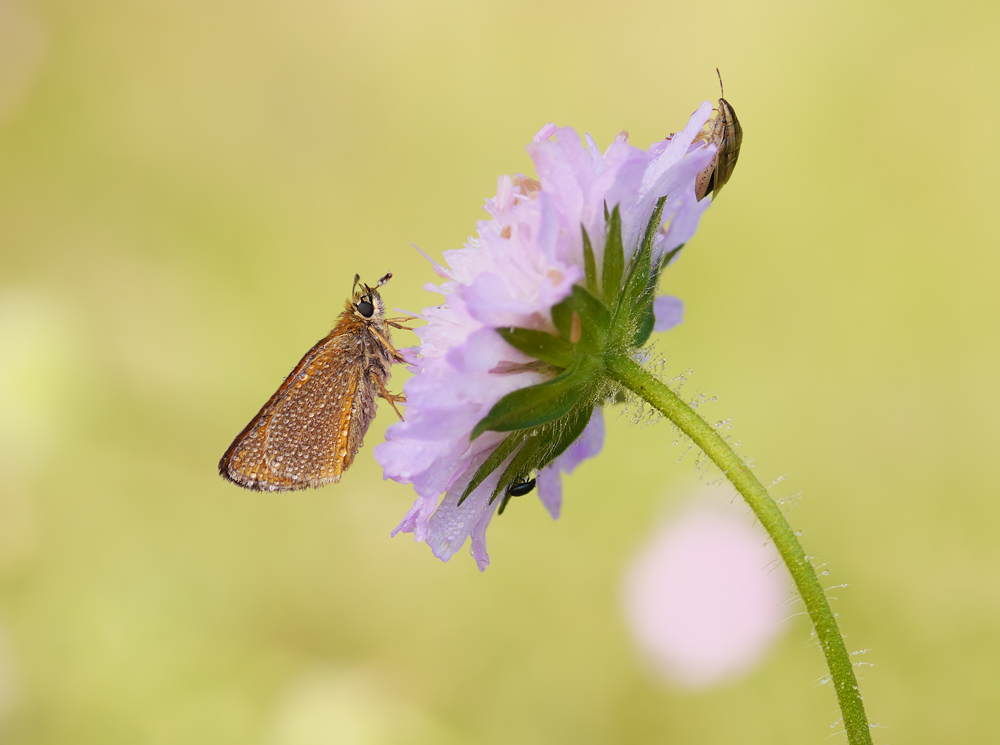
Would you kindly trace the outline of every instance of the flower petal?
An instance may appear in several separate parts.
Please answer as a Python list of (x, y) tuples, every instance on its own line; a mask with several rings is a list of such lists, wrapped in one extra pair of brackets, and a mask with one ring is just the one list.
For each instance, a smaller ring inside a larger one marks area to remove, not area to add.
[(674, 296), (664, 295), (656, 298), (653, 304), (653, 309), (655, 318), (654, 331), (664, 331), (674, 327), (682, 322), (684, 306), (682, 301)]
[(486, 547), (486, 539), (485, 532), (496, 510), (499, 500), (496, 500), (492, 506), (484, 510), (471, 532), (470, 550), (476, 562), (480, 572), (485, 571), (490, 562)]
[[(426, 325), (417, 330), (421, 345), (405, 357), (414, 375), (403, 385), (407, 400), (406, 421), (392, 424), (374, 453), (388, 478), (412, 485), (419, 497), (394, 532), (412, 532), (417, 540), (426, 540), (436, 555), (446, 561), (471, 536), (471, 550), (481, 571), (489, 565), (485, 532), (500, 501), (489, 499), (503, 469), (497, 469), (459, 505), (458, 498), (475, 473), (507, 435), (488, 431), (471, 441), (472, 431), (506, 394), (552, 379), (554, 369), (508, 345), (495, 330), (512, 327), (556, 333), (551, 310), (584, 282), (583, 230), (589, 238), (598, 273), (604, 265), (605, 209), (620, 208), (624, 257), (632, 258), (659, 198), (666, 197), (653, 247), (655, 260), (690, 239), (711, 200), (694, 200), (694, 180), (715, 155), (715, 146), (696, 139), (713, 111), (707, 102), (696, 111), (682, 131), (644, 151), (630, 145), (623, 131), (602, 154), (590, 134), (582, 141), (574, 129), (546, 124), (526, 147), (535, 165), (538, 182), (519, 174), (498, 178), (496, 195), (483, 205), (490, 218), (477, 223), (477, 233), (461, 249), (444, 251), (444, 263), (433, 267), (446, 280), (433, 290), (444, 295), (442, 304), (422, 310)], [(561, 512), (563, 475), (600, 451), (605, 431), (599, 405), (583, 434), (563, 454), (536, 474), (538, 496), (554, 519)], [(660, 298), (653, 303), (657, 330), (679, 323), (682, 307), (674, 298)]]
[(562, 499), (562, 479), (558, 465), (554, 463), (540, 470), (536, 477), (536, 486), (540, 500), (553, 519), (558, 519), (561, 513)]
[(698, 109), (692, 114), (683, 130), (672, 135), (666, 145), (658, 154), (648, 169), (643, 182), (643, 186), (646, 191), (650, 190), (655, 182), (666, 172), (688, 154), (689, 147), (712, 115), (713, 107), (709, 101), (704, 101)]
[[(696, 231), (702, 214), (711, 206), (712, 198), (697, 200), (692, 183), (680, 192), (675, 192), (667, 202), (671, 202), (669, 222), (665, 231), (663, 230), (658, 234), (653, 253), (653, 261), (657, 263), (664, 254), (687, 243)], [(666, 218), (663, 224), (668, 224)]]
[(564, 473), (570, 474), (585, 460), (596, 456), (603, 447), (605, 432), (605, 425), (602, 407), (596, 407), (588, 424), (579, 438), (555, 461)]
[(560, 472), (570, 474), (583, 461), (598, 454), (603, 446), (605, 430), (603, 410), (596, 406), (589, 423), (580, 436), (567, 450), (550, 464), (538, 472), (536, 482), (539, 498), (554, 520), (559, 518), (561, 512), (562, 498), (562, 480)]
[[(458, 501), (478, 469), (486, 459), (488, 452), (473, 460), (462, 475), (448, 490), (440, 504), (428, 521), (428, 532), (426, 541), (436, 556), (443, 561), (448, 561), (470, 536), (477, 525), (485, 532), (485, 527), (499, 503), (499, 498), (489, 502), (505, 466), (510, 461), (509, 457), (501, 467), (492, 473), (459, 505)], [(489, 562), (485, 549), (485, 539), (481, 536), (477, 539), (479, 551), (476, 557), (481, 569), (485, 569)]]

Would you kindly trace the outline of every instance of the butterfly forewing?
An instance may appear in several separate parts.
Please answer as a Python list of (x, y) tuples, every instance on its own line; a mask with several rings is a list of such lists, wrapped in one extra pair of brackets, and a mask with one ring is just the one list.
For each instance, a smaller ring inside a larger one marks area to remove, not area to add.
[(363, 338), (343, 335), (333, 339), (311, 363), (304, 367), (292, 384), (290, 394), (277, 406), (269, 428), (265, 456), (272, 470), (282, 477), (305, 486), (318, 486), (339, 480), (342, 473), (350, 466), (377, 409), (374, 392), (364, 379), (366, 360), (363, 350)]
[(389, 364), (375, 339), (363, 329), (338, 328), (306, 354), (279, 389), (232, 444), (220, 463), (220, 472), (227, 478), (249, 489), (282, 491), (321, 486), (336, 481), (351, 464), (376, 413), (377, 384), (372, 376), (380, 376), (384, 384)]

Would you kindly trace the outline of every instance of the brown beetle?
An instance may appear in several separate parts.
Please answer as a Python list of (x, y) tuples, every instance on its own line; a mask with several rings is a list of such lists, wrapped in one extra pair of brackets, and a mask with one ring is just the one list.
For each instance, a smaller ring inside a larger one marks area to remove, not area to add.
[(695, 186), (696, 196), (698, 201), (711, 192), (714, 199), (723, 186), (728, 182), (735, 168), (743, 138), (743, 130), (731, 105), (725, 100), (721, 76), (717, 67), (720, 84), (720, 97), (716, 114), (707, 133), (697, 138), (717, 145), (717, 151), (712, 163), (697, 175)]

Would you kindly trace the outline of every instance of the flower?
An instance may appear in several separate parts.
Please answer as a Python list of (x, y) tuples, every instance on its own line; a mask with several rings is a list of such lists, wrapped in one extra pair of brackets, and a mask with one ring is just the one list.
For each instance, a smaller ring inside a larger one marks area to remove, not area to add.
[(413, 485), (418, 498), (392, 535), (406, 531), (428, 544), (437, 557), (446, 561), (471, 537), (471, 550), (481, 571), (489, 564), (484, 533), (494, 513), (509, 500), (508, 488), (537, 472), (538, 497), (555, 519), (561, 510), (561, 476), (600, 451), (603, 440), (602, 405), (617, 391), (601, 377), (601, 356), (609, 345), (622, 351), (642, 346), (652, 329), (663, 330), (679, 322), (683, 308), (676, 298), (652, 298), (659, 272), (693, 234), (710, 200), (695, 199), (695, 178), (712, 162), (716, 146), (697, 139), (713, 110), (705, 101), (681, 131), (643, 151), (629, 145), (624, 131), (602, 154), (588, 133), (583, 142), (572, 128), (545, 125), (527, 147), (539, 178), (500, 176), (496, 196), (484, 205), (491, 218), (477, 223), (478, 238), (470, 238), (464, 248), (443, 253), (445, 264), (432, 263), (444, 282), (426, 289), (444, 294), (444, 303), (422, 311), (427, 324), (417, 330), (421, 344), (405, 353), (415, 375), (403, 386), (407, 401), (406, 421), (392, 425), (374, 453), (387, 478)]
[(661, 675), (684, 688), (704, 688), (744, 674), (756, 664), (780, 632), (788, 612), (781, 607), (790, 595), (790, 582), (773, 545), (765, 544), (763, 531), (749, 517), (725, 510), (721, 493), (714, 499), (700, 499), (677, 518), (659, 527), (628, 568), (622, 585), (626, 619), (636, 642), (653, 668)]

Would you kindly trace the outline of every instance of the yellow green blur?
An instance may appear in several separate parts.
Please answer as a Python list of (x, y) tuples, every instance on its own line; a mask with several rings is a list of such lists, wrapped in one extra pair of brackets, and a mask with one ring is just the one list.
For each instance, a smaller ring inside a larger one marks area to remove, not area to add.
[(0, 0), (0, 742), (13, 745), (354, 744), (824, 743), (839, 715), (805, 617), (795, 616), (775, 649), (749, 677), (704, 693), (684, 692), (652, 677), (626, 633), (619, 601), (621, 572), (661, 514), (681, 506), (700, 473), (668, 427), (610, 422), (605, 452), (566, 480), (563, 517), (554, 524), (534, 498), (518, 500), (488, 530), (492, 566), (481, 576), (464, 551), (443, 565), (409, 536), (388, 536), (413, 499), (409, 488), (384, 481), (370, 451), (394, 416), (384, 405), (353, 468), (337, 486), (288, 495), (246, 493), (220, 479), (214, 466), (227, 445), (341, 309), (356, 271), (369, 283), (391, 269), (386, 306), (415, 311), (438, 300), (420, 287), (437, 278), (410, 243), (433, 255), (463, 245), (501, 173), (532, 172), (523, 146), (547, 120), (590, 131), (602, 146), (623, 128), (640, 147), (680, 129), (702, 99), (718, 99), (717, 66), (746, 135), (736, 172), (663, 286), (686, 301), (685, 324), (655, 338), (669, 378), (693, 368), (684, 395), (719, 396), (698, 411), (711, 421), (731, 418), (739, 450), (780, 497), (802, 491), (789, 519), (836, 589), (834, 607), (851, 649), (871, 648), (859, 673), (877, 743), (990, 742), (1000, 690), (1000, 485), (994, 465), (1000, 451), (1000, 231), (995, 215), (1000, 179), (996, 2), (797, 3), (321, 2)]

